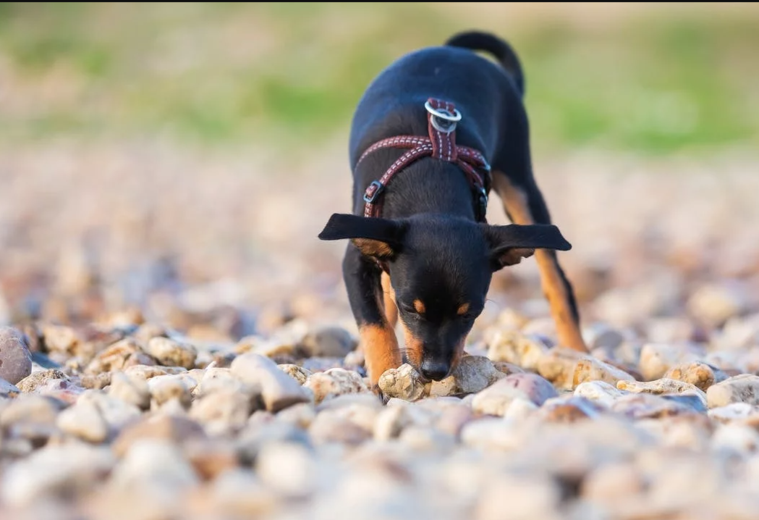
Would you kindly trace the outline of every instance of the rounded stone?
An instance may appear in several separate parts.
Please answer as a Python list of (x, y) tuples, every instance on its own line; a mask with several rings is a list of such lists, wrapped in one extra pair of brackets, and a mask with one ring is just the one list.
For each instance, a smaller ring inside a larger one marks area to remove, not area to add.
[(31, 354), (28, 347), (27, 339), (23, 333), (11, 327), (0, 327), (0, 378), (5, 380), (14, 385), (31, 374), (32, 366)]

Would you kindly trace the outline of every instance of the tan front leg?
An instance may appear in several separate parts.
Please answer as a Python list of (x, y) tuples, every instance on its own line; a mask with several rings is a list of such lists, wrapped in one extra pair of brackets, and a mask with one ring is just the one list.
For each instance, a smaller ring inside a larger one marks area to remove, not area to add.
[(381, 276), (381, 284), (383, 293), (384, 311), (390, 327), (394, 329), (396, 325), (398, 317), (398, 312), (395, 300), (395, 294), (391, 284), (390, 276), (387, 273), (383, 272)]
[[(579, 324), (574, 317), (569, 294), (561, 273), (554, 251), (539, 249), (534, 252), (541, 278), (542, 290), (549, 303), (551, 315), (556, 325), (558, 338), (560, 345), (582, 352), (587, 352), (587, 348), (581, 334)], [(493, 182), (494, 188), (501, 198), (506, 212), (511, 221), (516, 224), (528, 225), (537, 223), (530, 212), (528, 194), (523, 190), (511, 183), (506, 175), (500, 172), (495, 172)]]
[(366, 325), (359, 328), (360, 340), (365, 357), (365, 363), (370, 381), (375, 392), (379, 389), (377, 385), (380, 377), (385, 371), (391, 368), (398, 368), (401, 363), (401, 358), (396, 336), (394, 330), (387, 324), (382, 326), (378, 325)]

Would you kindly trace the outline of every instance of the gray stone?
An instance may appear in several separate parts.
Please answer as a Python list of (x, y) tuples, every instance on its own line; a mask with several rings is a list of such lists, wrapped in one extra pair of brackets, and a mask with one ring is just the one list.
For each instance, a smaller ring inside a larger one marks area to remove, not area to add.
[(231, 368), (232, 374), (245, 383), (259, 386), (267, 411), (276, 412), (298, 403), (310, 402), (311, 396), (293, 378), (281, 371), (273, 361), (259, 354), (249, 353), (237, 357), (233, 362)]
[(531, 402), (538, 406), (542, 405), (547, 399), (558, 395), (552, 385), (545, 379), (535, 374), (525, 373), (507, 376), (481, 392), (476, 394), (472, 402), (472, 408), (475, 412), (492, 415), (504, 415), (509, 405), (514, 399), (521, 398)]
[(349, 353), (354, 350), (357, 344), (356, 340), (349, 332), (342, 328), (338, 327), (323, 327), (306, 334), (301, 341), (300, 347), (307, 356), (318, 357), (344, 357)]
[(25, 335), (21, 332), (11, 327), (0, 327), (0, 377), (12, 384), (16, 384), (23, 379), (30, 375), (32, 368), (32, 362), (31, 355)]

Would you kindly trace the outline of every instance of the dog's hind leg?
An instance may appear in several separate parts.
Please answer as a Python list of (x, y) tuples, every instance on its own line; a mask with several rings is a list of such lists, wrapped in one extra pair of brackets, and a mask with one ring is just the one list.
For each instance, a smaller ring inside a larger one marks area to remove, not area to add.
[[(586, 352), (587, 348), (581, 334), (578, 309), (572, 287), (560, 266), (555, 251), (546, 249), (537, 249), (535, 255), (540, 274), (543, 292), (549, 303), (552, 317), (556, 325), (559, 343), (574, 350)], [(547, 206), (542, 195), (531, 174), (519, 176), (519, 182), (514, 181), (501, 170), (494, 170), (493, 187), (502, 200), (507, 215), (514, 224), (550, 224), (551, 222)]]
[[(396, 368), (401, 365), (401, 357), (394, 329), (385, 313), (390, 309), (382, 309), (382, 300), (387, 305), (387, 298), (384, 294), (379, 272), (374, 264), (363, 256), (355, 246), (349, 243), (343, 261), (343, 275), (352, 311), (359, 329), (360, 343), (364, 353), (367, 371), (374, 391), (378, 391), (378, 379), (387, 369)], [(394, 310), (396, 305), (392, 301)]]

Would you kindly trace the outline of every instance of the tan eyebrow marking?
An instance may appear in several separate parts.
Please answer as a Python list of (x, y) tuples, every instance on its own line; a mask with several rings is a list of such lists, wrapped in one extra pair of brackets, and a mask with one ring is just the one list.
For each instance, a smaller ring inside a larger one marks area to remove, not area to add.
[(458, 307), (457, 312), (458, 315), (462, 315), (466, 313), (469, 309), (470, 308), (470, 304), (468, 303), (464, 303)]
[(418, 299), (415, 299), (413, 303), (415, 309), (419, 314), (423, 314), (424, 313), (426, 309), (422, 301)]

